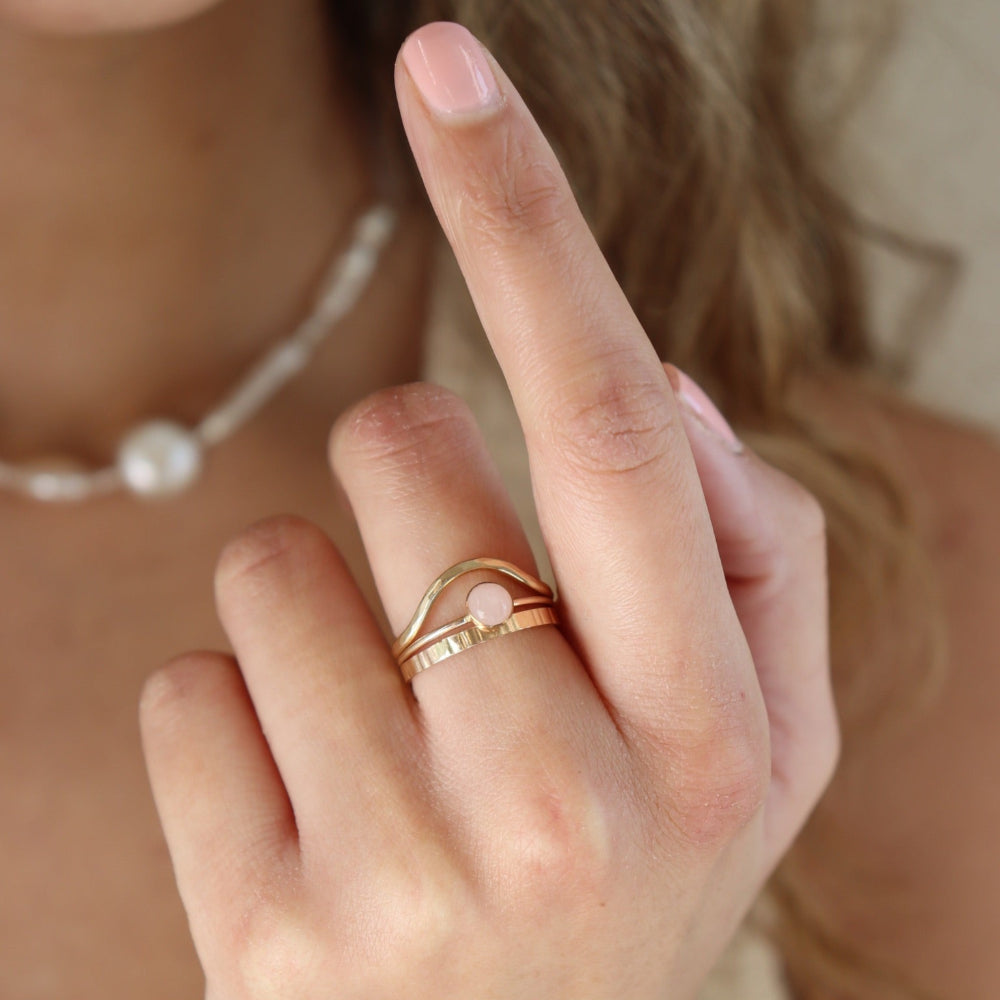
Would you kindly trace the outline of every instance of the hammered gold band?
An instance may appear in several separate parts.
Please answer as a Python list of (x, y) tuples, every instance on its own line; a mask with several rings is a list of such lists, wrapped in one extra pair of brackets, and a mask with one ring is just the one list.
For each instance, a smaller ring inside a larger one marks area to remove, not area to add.
[(489, 628), (473, 625), (441, 640), (402, 661), (400, 667), (404, 680), (408, 682), (418, 673), (448, 657), (490, 639), (517, 631), (550, 624), (558, 624), (558, 617), (552, 605), (528, 608), (516, 612), (499, 626)]
[[(455, 564), (434, 580), (423, 596), (411, 621), (394, 642), (392, 649), (405, 681), (409, 683), (416, 674), (457, 653), (491, 639), (522, 630), (559, 623), (552, 590), (543, 582), (505, 561), (489, 557), (480, 557)], [(445, 588), (467, 573), (485, 569), (493, 570), (513, 579), (534, 591), (531, 595), (514, 598), (498, 583), (480, 583), (471, 589), (466, 597), (467, 614), (426, 634), (420, 633), (434, 603)]]

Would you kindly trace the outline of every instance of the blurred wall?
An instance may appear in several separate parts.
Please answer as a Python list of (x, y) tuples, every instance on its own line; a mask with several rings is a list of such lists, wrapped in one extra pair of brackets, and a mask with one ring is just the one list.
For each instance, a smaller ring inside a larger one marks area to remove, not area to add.
[[(920, 349), (910, 389), (921, 400), (956, 414), (987, 422), (1000, 432), (1000, 0), (900, 0), (901, 34), (863, 102), (850, 119), (846, 131), (846, 158), (857, 200), (873, 215), (917, 236), (937, 239), (961, 252), (965, 262), (960, 282), (942, 318)], [(889, 342), (899, 339), (899, 305), (919, 275), (879, 254), (874, 269), (881, 286), (879, 321), (882, 336)]]

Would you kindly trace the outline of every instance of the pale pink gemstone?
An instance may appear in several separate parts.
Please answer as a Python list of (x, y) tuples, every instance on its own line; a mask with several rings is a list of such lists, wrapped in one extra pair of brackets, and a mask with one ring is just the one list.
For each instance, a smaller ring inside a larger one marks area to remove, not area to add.
[(489, 627), (497, 626), (505, 621), (511, 615), (513, 608), (513, 600), (508, 591), (502, 586), (496, 583), (486, 582), (477, 585), (470, 590), (467, 597), (467, 608), (475, 620), (482, 625)]

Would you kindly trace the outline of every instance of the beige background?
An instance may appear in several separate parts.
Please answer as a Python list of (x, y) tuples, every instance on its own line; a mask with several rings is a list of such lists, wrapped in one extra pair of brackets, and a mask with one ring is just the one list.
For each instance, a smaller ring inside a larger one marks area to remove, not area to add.
[[(867, 99), (849, 121), (846, 133), (847, 162), (854, 177), (855, 197), (871, 214), (916, 235), (942, 241), (961, 252), (965, 263), (959, 284), (942, 319), (922, 349), (911, 389), (920, 399), (960, 415), (984, 420), (1000, 431), (1000, 115), (1000, 0), (903, 0), (899, 38)], [(896, 266), (876, 271), (884, 283), (883, 302), (897, 303), (900, 291), (915, 277)], [(892, 341), (893, 321), (882, 318), (882, 335)]]

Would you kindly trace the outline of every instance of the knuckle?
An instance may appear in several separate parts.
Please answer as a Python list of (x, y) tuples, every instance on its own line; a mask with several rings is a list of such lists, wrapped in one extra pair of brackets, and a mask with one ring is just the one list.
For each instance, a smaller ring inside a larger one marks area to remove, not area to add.
[(530, 797), (516, 813), (516, 823), (509, 823), (504, 839), (504, 861), (512, 876), (505, 884), (506, 904), (522, 915), (531, 917), (552, 912), (554, 907), (562, 911), (576, 908), (604, 895), (612, 872), (612, 847), (607, 810), (596, 795), (584, 787), (578, 776), (571, 775), (562, 781), (547, 777), (538, 781)]
[(715, 704), (710, 710), (693, 712), (693, 720), (684, 728), (674, 727), (668, 739), (661, 738), (653, 758), (669, 761), (664, 805), (672, 830), (693, 847), (712, 850), (730, 841), (756, 817), (762, 808), (770, 788), (772, 771), (769, 723), (765, 712), (743, 691), (737, 690), (721, 704)]
[(443, 866), (426, 854), (422, 857), (401, 858), (397, 862), (381, 865), (378, 873), (369, 873), (369, 882), (358, 890), (361, 897), (350, 909), (356, 921), (354, 951), (363, 953), (365, 968), (387, 970), (395, 967), (411, 972), (424, 965), (442, 960), (456, 944), (469, 914), (469, 901), (465, 899), (456, 873), (447, 865)]
[(526, 144), (521, 137), (506, 129), (498, 138), (498, 146), (492, 154), (478, 159), (470, 167), (469, 182), (463, 189), (456, 204), (456, 214), (459, 231), (487, 246), (506, 244), (510, 239), (528, 233), (535, 237), (548, 233), (561, 234), (568, 218), (571, 199), (565, 179), (551, 157)]
[(213, 689), (232, 683), (237, 668), (226, 654), (204, 651), (196, 651), (176, 656), (151, 673), (144, 683), (140, 695), (139, 710), (142, 727), (146, 732), (170, 730), (183, 723), (191, 698), (211, 696)]
[(616, 366), (613, 358), (592, 385), (568, 387), (565, 398), (554, 400), (544, 422), (563, 458), (584, 473), (615, 476), (636, 473), (656, 465), (670, 453), (678, 428), (662, 386), (652, 380), (639, 380), (614, 374)]
[(837, 771), (841, 756), (842, 745), (840, 731), (836, 729), (836, 735), (827, 741), (822, 758), (821, 768), (818, 777), (817, 786), (812, 805), (817, 803), (829, 787)]
[(836, 712), (831, 700), (830, 709), (825, 724), (819, 726), (815, 735), (817, 762), (816, 784), (812, 805), (816, 802), (831, 782), (837, 769), (841, 757), (842, 747), (842, 732)]
[(379, 390), (352, 407), (333, 427), (330, 444), (332, 462), (337, 465), (342, 454), (377, 466), (412, 470), (432, 454), (452, 453), (474, 439), (477, 432), (474, 416), (466, 402), (450, 390), (428, 383), (412, 383)]
[(747, 826), (762, 809), (770, 784), (770, 760), (764, 740), (717, 738), (711, 743), (697, 749), (690, 747), (681, 756), (680, 776), (672, 801), (673, 822), (688, 842), (695, 846), (711, 848), (728, 842)]
[(292, 910), (279, 908), (269, 901), (256, 905), (248, 911), (233, 932), (233, 943), (227, 952), (235, 957), (230, 975), (239, 986), (238, 996), (257, 997), (280, 997), (298, 995), (315, 975), (313, 967), (319, 957), (330, 954), (331, 942), (321, 940), (316, 930), (293, 914)]
[(765, 462), (762, 466), (765, 476), (771, 480), (774, 499), (774, 513), (772, 519), (776, 524), (780, 522), (780, 537), (796, 539), (797, 544), (808, 543), (825, 544), (827, 523), (825, 510), (815, 495), (800, 481), (788, 473)]
[(740, 562), (747, 576), (771, 576), (777, 588), (788, 585), (794, 574), (804, 570), (812, 573), (820, 569), (825, 571), (827, 528), (825, 510), (820, 502), (804, 485), (787, 473), (755, 456), (751, 456), (763, 487), (761, 494), (764, 500), (754, 517), (749, 519), (735, 530), (730, 542), (741, 554)]
[(792, 512), (797, 536), (807, 542), (811, 542), (825, 546), (827, 528), (826, 513), (820, 501), (802, 485), (796, 484), (797, 488), (793, 491), (794, 501), (792, 505)]
[(271, 576), (277, 568), (294, 560), (308, 558), (309, 553), (328, 548), (331, 543), (319, 527), (299, 516), (288, 514), (281, 514), (266, 518), (250, 526), (227, 543), (218, 559), (215, 575), (216, 592), (220, 596), (247, 588), (255, 588), (261, 579)]

